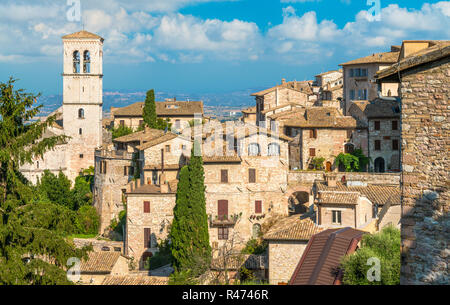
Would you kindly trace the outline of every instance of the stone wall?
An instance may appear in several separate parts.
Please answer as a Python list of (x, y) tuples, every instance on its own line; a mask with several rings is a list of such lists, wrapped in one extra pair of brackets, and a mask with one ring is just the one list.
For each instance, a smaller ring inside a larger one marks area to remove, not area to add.
[(402, 260), (402, 284), (449, 283), (448, 268), (448, 258), (449, 254), (448, 243), (450, 239), (450, 221), (448, 213), (450, 207), (449, 176), (450, 159), (449, 116), (450, 109), (448, 105), (450, 82), (450, 57), (445, 58), (428, 64), (413, 68), (403, 73), (401, 81), (402, 113), (402, 160), (403, 172), (402, 191), (403, 195), (402, 230), (403, 255)]
[[(344, 175), (348, 181), (361, 181), (365, 182), (369, 184), (386, 185), (400, 185), (400, 173), (378, 173), (356, 172), (336, 172), (337, 180), (341, 180)], [(324, 171), (288, 171), (288, 183), (291, 187), (297, 184), (313, 184), (316, 180), (323, 181), (324, 179)]]
[(280, 283), (288, 283), (300, 260), (307, 245), (308, 241), (283, 241), (276, 240), (272, 241), (269, 241), (268, 253), (269, 267), (269, 284), (276, 285)]
[[(395, 121), (399, 122), (398, 118), (390, 118), (388, 119), (373, 119), (369, 120), (369, 156), (372, 160), (370, 167), (374, 169), (376, 159), (381, 157), (384, 161), (384, 171), (399, 171), (400, 167), (400, 127), (396, 130), (392, 130), (392, 122)], [(376, 140), (380, 141), (380, 150), (375, 150), (375, 142)], [(393, 142), (394, 140), (398, 141), (398, 149), (394, 150), (393, 147)], [(375, 130), (375, 121), (380, 122), (380, 130)]]

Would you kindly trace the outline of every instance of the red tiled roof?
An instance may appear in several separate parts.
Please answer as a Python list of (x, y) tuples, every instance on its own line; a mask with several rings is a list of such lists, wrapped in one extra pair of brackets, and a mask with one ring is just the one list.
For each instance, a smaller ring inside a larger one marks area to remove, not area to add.
[(341, 229), (329, 229), (313, 236), (310, 240), (291, 278), (288, 285), (328, 285), (339, 284), (342, 279), (342, 273), (339, 272), (340, 261), (345, 255), (353, 253), (357, 248), (359, 242), (365, 232), (348, 227)]

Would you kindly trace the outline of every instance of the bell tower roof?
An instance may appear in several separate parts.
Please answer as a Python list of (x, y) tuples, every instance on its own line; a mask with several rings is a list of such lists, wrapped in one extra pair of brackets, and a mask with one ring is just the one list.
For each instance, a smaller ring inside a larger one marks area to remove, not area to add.
[(83, 30), (72, 34), (71, 34), (63, 36), (62, 39), (100, 39), (103, 43), (104, 39), (100, 36), (84, 30)]

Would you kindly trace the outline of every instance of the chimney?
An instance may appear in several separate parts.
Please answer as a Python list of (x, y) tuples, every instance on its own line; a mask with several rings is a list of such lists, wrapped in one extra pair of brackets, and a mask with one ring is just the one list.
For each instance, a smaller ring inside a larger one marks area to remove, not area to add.
[(337, 176), (338, 175), (329, 173), (324, 175), (325, 180), (328, 187), (336, 187), (336, 182)]
[(281, 83), (284, 84), (286, 83), (286, 79), (284, 78), (283, 77)]

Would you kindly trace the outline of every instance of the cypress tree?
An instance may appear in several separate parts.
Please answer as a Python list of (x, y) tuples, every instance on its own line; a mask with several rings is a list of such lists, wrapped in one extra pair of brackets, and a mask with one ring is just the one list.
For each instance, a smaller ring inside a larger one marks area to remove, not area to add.
[(174, 208), (174, 217), (170, 232), (171, 247), (174, 269), (179, 270), (188, 264), (189, 258), (191, 254), (189, 247), (191, 237), (188, 232), (190, 232), (187, 220), (190, 214), (187, 196), (189, 188), (189, 171), (187, 166), (184, 166), (180, 172), (176, 198), (176, 204)]
[(192, 211), (190, 221), (192, 226), (191, 228), (193, 235), (191, 242), (193, 252), (192, 259), (197, 271), (201, 273), (208, 268), (211, 260), (211, 249), (209, 241), (209, 236), (208, 223), (206, 211), (206, 206), (203, 163), (200, 145), (196, 140), (192, 148), (190, 161), (188, 166), (189, 172), (189, 181), (188, 200), (189, 206)]
[(147, 93), (143, 110), (143, 119), (146, 125), (151, 128), (156, 129), (157, 127), (157, 119), (156, 108), (154, 90), (152, 89), (147, 92)]
[[(11, 79), (6, 83), (0, 83), (0, 284), (69, 284), (64, 268), (70, 257), (86, 258), (86, 249), (77, 249), (66, 241), (64, 236), (67, 220), (61, 212), (54, 212), (58, 209), (57, 205), (47, 205), (52, 209), (46, 209), (44, 204), (36, 199), (37, 195), (19, 170), (19, 166), (32, 162), (33, 158), (40, 156), (57, 144), (65, 141), (68, 137), (62, 136), (42, 138), (43, 134), (48, 127), (52, 125), (56, 118), (52, 116), (43, 121), (31, 121), (39, 112), (41, 106), (32, 107), (38, 96), (14, 89), (15, 80)], [(51, 258), (53, 264), (42, 258)], [(60, 206), (58, 210), (67, 210)]]

